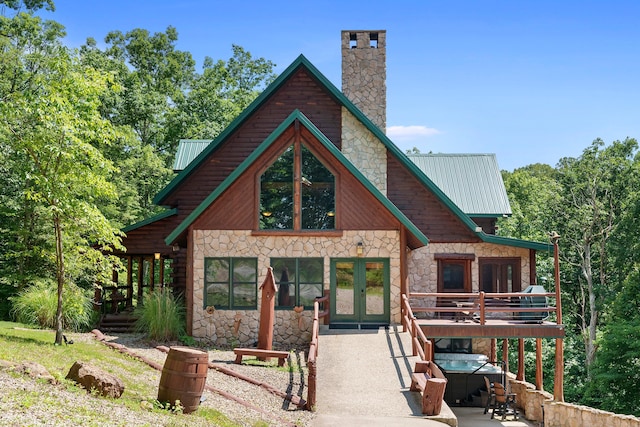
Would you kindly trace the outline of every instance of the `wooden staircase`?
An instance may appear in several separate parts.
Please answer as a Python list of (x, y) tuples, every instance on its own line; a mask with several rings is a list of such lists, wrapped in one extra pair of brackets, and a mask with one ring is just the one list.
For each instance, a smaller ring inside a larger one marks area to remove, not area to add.
[(104, 333), (130, 333), (135, 332), (135, 322), (137, 321), (137, 317), (127, 311), (122, 313), (112, 314), (104, 314), (99, 325), (99, 330)]

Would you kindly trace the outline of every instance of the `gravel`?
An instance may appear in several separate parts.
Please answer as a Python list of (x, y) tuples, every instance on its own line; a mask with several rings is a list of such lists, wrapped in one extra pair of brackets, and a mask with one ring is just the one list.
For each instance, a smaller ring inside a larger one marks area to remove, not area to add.
[[(94, 426), (141, 426), (150, 425), (193, 426), (208, 425), (204, 418), (186, 414), (175, 414), (150, 411), (152, 402), (140, 401), (140, 408), (129, 408), (118, 400), (107, 399), (88, 394), (81, 390), (50, 383), (0, 369), (0, 426), (67, 426), (71, 425)], [(313, 413), (302, 409), (262, 387), (220, 372), (210, 368), (206, 384), (222, 392), (218, 393), (205, 390), (200, 408), (212, 408), (221, 412), (241, 426), (274, 426), (293, 425), (301, 427), (310, 426), (314, 417)], [(306, 398), (307, 373), (303, 351), (293, 351), (286, 365), (287, 369), (276, 368), (274, 358), (271, 364), (248, 364), (236, 365), (233, 351), (209, 350), (209, 361), (272, 387), (281, 392)], [(118, 336), (106, 336), (106, 340), (124, 345), (140, 356), (163, 365), (167, 355), (135, 334), (123, 334)], [(150, 367), (137, 381), (145, 381), (151, 389), (157, 389), (161, 373)], [(92, 334), (71, 334), (74, 341), (95, 340)], [(227, 398), (223, 394), (231, 395), (246, 404)]]

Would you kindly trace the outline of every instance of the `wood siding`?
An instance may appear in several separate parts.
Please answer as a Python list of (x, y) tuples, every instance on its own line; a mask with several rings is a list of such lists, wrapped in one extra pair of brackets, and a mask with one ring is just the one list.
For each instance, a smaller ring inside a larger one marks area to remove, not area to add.
[(297, 108), (304, 114), (339, 148), (341, 147), (341, 106), (304, 69), (300, 69), (238, 129), (190, 176), (183, 181), (167, 198), (163, 204), (174, 207), (179, 207), (181, 218), (185, 217), (194, 209), (248, 156)]
[[(305, 128), (301, 127), (300, 133), (302, 141), (324, 165), (336, 175), (336, 229), (351, 230), (400, 229), (400, 222), (366, 188), (360, 181), (356, 178)], [(259, 189), (259, 176), (293, 141), (295, 132), (293, 124), (266, 151), (261, 158), (252, 165), (193, 223), (193, 229), (214, 229), (257, 230), (257, 224)]]
[(454, 242), (469, 242), (473, 243), (480, 242), (479, 238), (457, 217), (405, 168), (401, 164), (396, 157), (387, 153), (387, 165), (388, 183), (387, 196), (433, 243)]

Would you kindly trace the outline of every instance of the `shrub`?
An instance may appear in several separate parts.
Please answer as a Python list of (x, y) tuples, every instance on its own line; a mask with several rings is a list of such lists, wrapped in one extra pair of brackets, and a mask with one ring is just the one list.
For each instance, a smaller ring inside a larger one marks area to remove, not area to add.
[[(45, 328), (55, 328), (55, 322), (57, 307), (57, 286), (49, 280), (35, 283), (11, 298), (12, 306), (12, 312), (18, 322), (35, 325)], [(83, 330), (92, 324), (92, 308), (91, 299), (88, 292), (73, 285), (67, 285), (63, 292), (63, 329), (78, 331)]]
[(138, 306), (136, 313), (138, 317), (136, 324), (136, 329), (147, 334), (147, 338), (158, 341), (170, 341), (175, 340), (184, 333), (184, 307), (181, 300), (174, 297), (172, 293), (168, 290), (153, 292), (147, 295), (142, 306)]

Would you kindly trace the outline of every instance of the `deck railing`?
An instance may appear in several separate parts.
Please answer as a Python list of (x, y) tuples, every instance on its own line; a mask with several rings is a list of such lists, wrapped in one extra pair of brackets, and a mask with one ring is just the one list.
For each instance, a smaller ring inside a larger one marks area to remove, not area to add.
[(524, 293), (520, 292), (510, 293), (413, 293), (403, 296), (408, 299), (406, 306), (410, 308), (412, 314), (425, 312), (427, 317), (434, 317), (447, 318), (453, 320), (472, 320), (484, 326), (488, 320), (510, 320), (539, 321), (546, 320), (550, 313), (557, 313), (557, 307), (553, 305), (556, 295), (555, 293)]
[[(311, 342), (309, 348), (309, 352), (307, 360), (308, 376), (308, 389), (307, 398), (305, 406), (306, 410), (314, 411), (316, 403), (316, 385), (317, 367), (318, 345), (318, 337), (319, 333), (320, 319), (329, 316), (328, 306), (329, 296), (325, 295), (324, 297), (316, 298), (314, 305), (314, 314), (312, 326)], [(320, 311), (320, 304), (323, 304), (323, 311)]]

